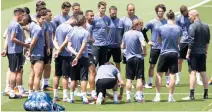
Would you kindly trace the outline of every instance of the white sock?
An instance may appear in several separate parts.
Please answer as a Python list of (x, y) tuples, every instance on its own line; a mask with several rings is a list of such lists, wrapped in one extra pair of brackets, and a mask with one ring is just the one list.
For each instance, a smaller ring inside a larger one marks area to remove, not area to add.
[(153, 77), (149, 77), (149, 83), (152, 83), (153, 81)]
[(68, 96), (68, 90), (67, 89), (63, 89), (63, 99), (67, 98)]
[(93, 90), (91, 92), (91, 96), (94, 97), (95, 97), (97, 93), (95, 92), (97, 91)]
[(180, 76), (181, 72), (177, 72), (179, 73), (176, 73), (176, 81), (180, 81)]
[(86, 92), (82, 92), (83, 101), (86, 102), (88, 102), (87, 96)]
[(76, 87), (74, 91), (75, 92), (79, 92), (79, 89)]
[(166, 83), (169, 83), (169, 76), (166, 76)]
[(113, 99), (114, 101), (118, 101), (118, 91), (113, 91)]
[(137, 97), (137, 99), (141, 100), (141, 91), (137, 91), (136, 93)]
[(173, 94), (169, 93), (169, 98), (173, 97)]
[(70, 100), (74, 100), (74, 92), (70, 92)]
[(24, 91), (23, 87), (21, 86), (23, 85), (20, 85), (18, 86), (19, 94), (22, 94)]
[(69, 84), (71, 82), (71, 78), (69, 78), (68, 80)]
[(160, 93), (156, 93), (156, 97), (160, 97)]
[(127, 99), (131, 99), (130, 95), (131, 91), (126, 90), (126, 97)]
[(196, 73), (197, 81), (197, 82), (201, 81), (200, 74), (201, 73)]
[(47, 79), (44, 79), (44, 85), (49, 85), (49, 78), (45, 78)]
[(54, 95), (54, 97), (58, 97), (58, 89), (53, 89)]

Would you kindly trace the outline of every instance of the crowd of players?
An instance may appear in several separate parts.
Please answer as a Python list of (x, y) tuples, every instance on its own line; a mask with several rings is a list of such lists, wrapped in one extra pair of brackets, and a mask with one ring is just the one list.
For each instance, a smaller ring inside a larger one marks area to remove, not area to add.
[[(119, 19), (117, 15), (118, 10), (116, 6), (109, 7), (109, 16), (105, 15), (107, 4), (101, 0), (98, 4), (98, 12), (95, 16), (93, 10), (87, 10), (84, 15), (80, 8), (80, 3), (71, 4), (68, 2), (63, 2), (61, 6), (61, 13), (52, 18), (52, 14), (51, 10), (46, 8), (46, 4), (43, 0), (36, 3), (36, 13), (30, 16), (30, 11), (28, 7), (14, 9), (14, 16), (5, 32), (5, 45), (1, 56), (7, 56), (9, 65), (7, 76), (7, 83), (5, 91), (11, 99), (24, 97), (24, 90), (22, 83), (23, 66), (25, 62), (25, 59), (29, 59), (31, 63), (31, 73), (28, 81), (29, 97), (34, 92), (38, 92), (42, 90), (49, 90), (53, 91), (53, 95), (55, 101), (59, 101), (58, 91), (60, 78), (62, 77), (63, 101), (73, 103), (75, 102), (74, 96), (79, 82), (81, 85), (81, 97), (84, 104), (88, 104), (87, 91), (88, 81), (91, 89), (91, 99), (100, 104), (105, 101), (106, 95), (117, 104), (122, 99), (123, 89), (126, 85), (126, 102), (131, 102), (132, 81), (136, 78), (136, 92), (134, 97), (137, 102), (144, 102), (144, 97), (143, 88), (153, 88), (153, 81), (154, 69), (158, 59), (159, 59), (155, 84), (156, 88), (156, 95), (153, 101), (160, 102), (160, 91), (162, 84), (162, 78), (163, 72), (166, 72), (166, 85), (169, 89), (168, 102), (174, 102), (174, 88), (180, 81), (180, 75), (183, 60), (187, 58), (190, 76), (190, 95), (182, 100), (194, 100), (194, 93), (196, 81), (196, 74), (201, 74), (204, 90), (203, 98), (208, 100), (208, 79), (206, 73), (206, 62), (209, 40), (210, 42), (210, 31), (208, 26), (200, 20), (199, 13), (195, 10), (188, 11), (187, 7), (183, 4), (180, 8), (181, 15), (175, 17), (174, 11), (170, 10), (166, 13), (166, 19), (164, 16), (166, 8), (163, 4), (159, 4), (155, 7), (156, 17), (150, 21), (144, 26), (142, 19), (135, 15), (135, 7), (131, 2), (126, 6), (127, 15)], [(149, 79), (147, 84), (144, 75), (144, 58), (147, 54), (146, 49), (146, 43), (151, 46), (150, 57), (149, 61), (150, 65), (149, 70)], [(53, 89), (49, 85), (49, 80), (51, 72), (51, 65), (52, 57), (54, 58), (55, 64), (53, 80)], [(122, 60), (126, 67), (126, 83), (122, 80), (120, 72), (120, 64)], [(151, 29), (151, 39), (149, 42), (146, 32)], [(106, 92), (106, 89), (113, 89), (113, 95)], [(201, 85), (200, 75), (197, 75), (197, 82)], [(112, 55), (115, 64), (109, 61)], [(118, 96), (118, 86), (122, 88)], [(72, 9), (72, 15), (69, 15), (70, 9)], [(68, 88), (70, 88), (70, 97), (69, 95)], [(42, 86), (39, 85), (42, 80)], [(30, 38), (26, 38), (28, 34)]]

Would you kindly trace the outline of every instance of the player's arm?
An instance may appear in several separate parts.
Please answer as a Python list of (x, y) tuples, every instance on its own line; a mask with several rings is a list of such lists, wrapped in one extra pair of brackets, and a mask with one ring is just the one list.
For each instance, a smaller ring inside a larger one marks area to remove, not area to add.
[(8, 42), (7, 38), (8, 40), (8, 35), (6, 35), (5, 38), (4, 44), (4, 48), (1, 54), (4, 58), (5, 57), (7, 52), (8, 46)]
[(22, 42), (16, 38), (17, 36), (18, 31), (17, 33), (17, 31), (18, 27), (17, 29), (18, 26), (12, 29), (11, 37), (11, 40), (12, 42), (17, 44), (28, 48), (29, 46), (30, 45), (23, 43), (25, 42)]
[(59, 45), (57, 40), (56, 37), (54, 37), (53, 44), (56, 50), (58, 50), (59, 49)]
[(143, 39), (141, 42), (141, 43), (143, 51), (142, 55), (143, 54), (145, 57), (147, 54), (146, 43)]
[(186, 57), (188, 59), (190, 56), (191, 48), (192, 50), (194, 46), (195, 32), (195, 27), (192, 25), (191, 24), (188, 31), (189, 35), (189, 42), (188, 49)]
[(68, 45), (69, 37), (67, 35), (64, 41), (58, 49), (58, 54), (63, 51), (64, 48)]
[(121, 45), (121, 49), (126, 49), (126, 46), (124, 40), (125, 40), (125, 36), (123, 34), (122, 44)]
[(29, 51), (30, 56), (37, 42), (39, 37), (34, 37), (31, 42), (29, 50)]
[(141, 31), (143, 35), (146, 42), (148, 43), (149, 41), (147, 34), (148, 29), (144, 28), (141, 30)]
[(72, 53), (75, 55), (77, 55), (77, 53), (72, 46), (72, 44), (73, 43), (69, 42), (68, 43), (67, 49)]

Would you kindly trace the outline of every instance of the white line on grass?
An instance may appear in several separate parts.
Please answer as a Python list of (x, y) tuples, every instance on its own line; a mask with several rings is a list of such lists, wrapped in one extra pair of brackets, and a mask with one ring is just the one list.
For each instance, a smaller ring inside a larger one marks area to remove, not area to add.
[[(202, 111), (206, 111), (207, 108), (211, 106), (212, 106), (212, 103), (211, 103), (205, 107)], [(210, 110), (209, 109), (209, 111), (210, 111)]]
[(212, 8), (212, 5), (201, 5), (203, 6), (199, 6), (201, 7)]

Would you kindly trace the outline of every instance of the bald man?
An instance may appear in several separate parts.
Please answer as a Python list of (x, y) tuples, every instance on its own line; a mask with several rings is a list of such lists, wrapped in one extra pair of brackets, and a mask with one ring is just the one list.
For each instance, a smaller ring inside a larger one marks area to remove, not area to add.
[(189, 96), (182, 99), (183, 100), (194, 100), (195, 83), (196, 79), (196, 72), (199, 72), (201, 75), (203, 82), (204, 92), (203, 99), (208, 99), (208, 79), (206, 73), (206, 62), (208, 47), (208, 45), (210, 41), (210, 33), (209, 26), (201, 21), (199, 15), (198, 11), (194, 10), (191, 10), (189, 13), (189, 18), (192, 24), (189, 27), (188, 33), (189, 35), (189, 40), (190, 40), (186, 57), (189, 61), (191, 65), (191, 70), (192, 70), (190, 74), (190, 94)]

